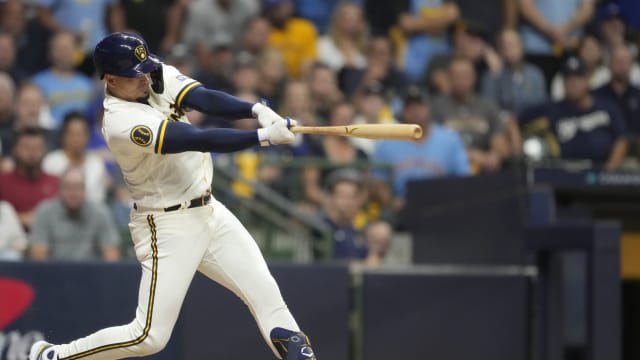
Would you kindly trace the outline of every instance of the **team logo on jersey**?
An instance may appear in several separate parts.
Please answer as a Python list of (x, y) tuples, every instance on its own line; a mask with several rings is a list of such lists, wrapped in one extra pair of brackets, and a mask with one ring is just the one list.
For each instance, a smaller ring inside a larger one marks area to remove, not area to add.
[(139, 61), (142, 62), (147, 59), (147, 52), (144, 46), (145, 45), (139, 45), (135, 48), (134, 53), (134, 54)]
[(130, 137), (133, 142), (138, 145), (145, 147), (150, 145), (152, 140), (152, 133), (151, 129), (147, 126), (143, 125), (138, 125), (132, 129)]

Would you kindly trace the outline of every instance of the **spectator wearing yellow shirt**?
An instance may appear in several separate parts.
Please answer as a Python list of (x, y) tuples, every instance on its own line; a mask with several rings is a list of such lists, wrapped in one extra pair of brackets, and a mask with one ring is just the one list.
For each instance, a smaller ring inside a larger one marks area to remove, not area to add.
[(289, 76), (294, 79), (298, 79), (305, 74), (316, 58), (317, 54), (317, 43), (318, 37), (317, 32), (313, 24), (309, 21), (304, 19), (293, 17), (294, 11), (294, 3), (290, 0), (263, 0), (263, 9), (267, 18), (271, 22), (272, 27), (268, 42), (270, 46), (280, 51), (284, 58), (287, 68)]

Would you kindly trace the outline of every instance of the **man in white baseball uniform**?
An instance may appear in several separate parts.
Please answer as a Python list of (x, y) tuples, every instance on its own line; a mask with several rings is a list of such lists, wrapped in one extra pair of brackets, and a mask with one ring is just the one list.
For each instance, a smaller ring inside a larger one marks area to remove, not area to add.
[[(225, 93), (204, 88), (200, 83), (180, 73), (176, 68), (162, 63), (149, 51), (145, 41), (137, 35), (125, 33), (113, 33), (104, 38), (95, 48), (94, 59), (97, 71), (106, 83), (105, 91), (103, 131), (108, 145), (116, 158), (135, 203), (129, 224), (137, 258), (143, 267), (135, 319), (130, 324), (105, 329), (66, 344), (54, 345), (41, 341), (32, 346), (29, 356), (30, 360), (52, 359), (67, 360), (87, 359), (106, 360), (145, 356), (161, 351), (168, 342), (186, 292), (196, 270), (231, 290), (247, 304), (267, 343), (278, 358), (289, 360), (316, 359), (307, 337), (301, 331), (287, 307), (255, 241), (237, 218), (211, 195), (212, 163), (210, 152), (231, 152), (258, 145), (267, 146), (292, 142), (295, 136), (289, 129), (293, 121), (284, 119), (263, 104), (249, 104)], [(235, 120), (255, 116), (262, 126), (257, 132), (228, 129), (200, 129), (190, 125), (184, 113), (187, 108)]]

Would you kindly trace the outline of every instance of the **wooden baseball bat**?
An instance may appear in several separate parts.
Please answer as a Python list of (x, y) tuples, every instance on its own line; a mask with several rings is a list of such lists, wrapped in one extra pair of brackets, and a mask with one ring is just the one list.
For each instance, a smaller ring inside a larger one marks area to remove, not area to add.
[(420, 139), (422, 135), (422, 129), (419, 125), (411, 124), (363, 124), (359, 125), (337, 126), (297, 126), (291, 127), (291, 131), (295, 133), (344, 136), (366, 138), (380, 140), (403, 140), (412, 141)]

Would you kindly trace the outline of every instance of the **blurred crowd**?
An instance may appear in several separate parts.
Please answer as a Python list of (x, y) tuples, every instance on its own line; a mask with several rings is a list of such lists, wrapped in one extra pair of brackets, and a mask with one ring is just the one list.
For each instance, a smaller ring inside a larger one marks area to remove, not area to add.
[[(351, 0), (4, 0), (0, 2), (0, 259), (115, 260), (128, 256), (124, 246), (131, 200), (101, 134), (103, 87), (93, 68), (92, 53), (95, 44), (108, 32), (127, 31), (142, 34), (155, 54), (210, 88), (226, 91), (253, 103), (262, 99), (282, 115), (295, 118), (303, 125), (340, 125), (374, 123), (409, 123), (422, 125), (425, 135), (417, 142), (377, 141), (327, 136), (299, 136), (293, 145), (238, 152), (225, 162), (241, 180), (263, 183), (293, 202), (296, 210), (316, 218), (328, 227), (333, 243), (332, 258), (376, 266), (384, 262), (394, 231), (402, 227), (396, 216), (404, 207), (408, 181), (448, 176), (466, 176), (501, 171), (524, 161), (555, 159), (588, 161), (605, 171), (635, 166), (640, 149), (640, 66), (636, 60), (640, 41), (640, 3), (633, 0)], [(190, 111), (187, 116), (195, 126), (255, 129), (258, 125), (254, 118), (231, 122)], [(245, 181), (234, 181), (230, 187), (236, 198), (252, 198), (256, 191)]]

